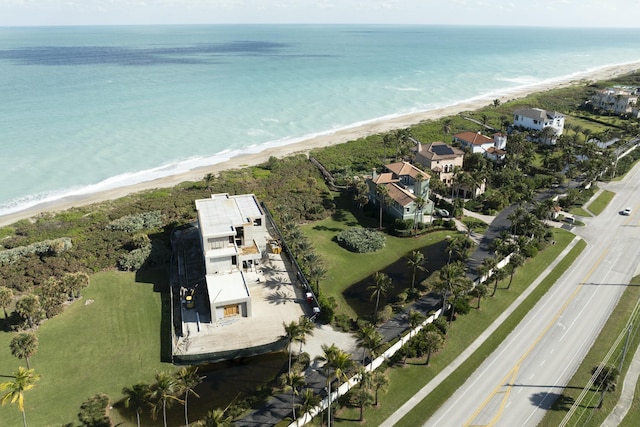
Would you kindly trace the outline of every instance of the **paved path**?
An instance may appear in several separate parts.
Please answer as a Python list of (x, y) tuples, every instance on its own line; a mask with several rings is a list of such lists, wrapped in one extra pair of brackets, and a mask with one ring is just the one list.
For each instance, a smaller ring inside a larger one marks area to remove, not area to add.
[[(306, 388), (312, 389), (318, 395), (325, 397), (326, 378), (323, 373), (321, 362), (315, 361), (315, 357), (323, 354), (321, 347), (323, 343), (329, 345), (334, 344), (342, 350), (351, 353), (355, 361), (362, 362), (362, 350), (357, 348), (355, 339), (353, 335), (335, 330), (330, 325), (317, 325), (313, 335), (307, 338), (307, 342), (303, 347), (303, 351), (308, 352), (312, 361), (305, 373)], [(234, 422), (234, 426), (272, 426), (292, 416), (292, 402), (290, 393), (280, 393), (268, 400), (262, 407), (251, 411), (242, 418)], [(396, 315), (390, 320), (377, 328), (384, 338), (385, 343), (394, 340), (409, 329), (408, 314), (410, 310), (416, 310), (426, 314), (440, 307), (440, 298), (435, 294), (429, 294), (420, 298)], [(296, 400), (298, 404), (301, 400)]]
[(629, 410), (633, 401), (637, 382), (640, 375), (640, 344), (635, 352), (634, 357), (625, 376), (621, 393), (619, 400), (612, 412), (607, 417), (602, 424), (602, 427), (614, 427), (619, 425), (625, 417)]

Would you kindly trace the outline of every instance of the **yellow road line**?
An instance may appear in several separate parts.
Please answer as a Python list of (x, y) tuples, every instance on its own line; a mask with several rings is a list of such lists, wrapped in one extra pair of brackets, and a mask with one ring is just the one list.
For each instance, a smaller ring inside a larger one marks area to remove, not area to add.
[[(536, 338), (514, 366), (470, 417), (462, 426), (468, 427), (472, 426), (471, 422), (483, 411), (490, 401), (492, 401), (502, 387), (507, 387), (497, 412), (488, 424), (483, 424), (482, 426), (493, 426), (501, 417), (505, 407), (518, 372), (522, 363), (544, 337), (575, 298), (589, 278), (593, 273), (608, 253), (608, 249), (605, 249), (601, 255), (582, 281), (576, 288), (559, 310), (548, 323), (540, 334)], [(479, 424), (473, 424), (473, 426), (480, 426)]]

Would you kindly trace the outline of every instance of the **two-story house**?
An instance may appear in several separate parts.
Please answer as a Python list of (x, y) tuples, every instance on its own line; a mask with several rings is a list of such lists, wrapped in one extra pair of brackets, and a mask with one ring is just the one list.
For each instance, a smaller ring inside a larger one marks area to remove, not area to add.
[(563, 133), (564, 127), (564, 115), (557, 112), (548, 111), (536, 108), (514, 110), (514, 127), (521, 127), (527, 129), (541, 132), (547, 128), (551, 129), (552, 133), (553, 134), (543, 137), (542, 142), (549, 144), (555, 144), (556, 138)]
[(469, 131), (456, 134), (453, 137), (453, 141), (459, 143), (463, 149), (467, 149), (472, 153), (476, 153), (495, 161), (498, 160), (503, 160), (506, 154), (506, 148), (507, 138), (506, 134), (500, 133), (495, 133), (492, 138), (484, 135), (479, 132), (471, 132)]
[(251, 297), (243, 271), (255, 269), (266, 249), (266, 229), (264, 212), (253, 194), (231, 196), (223, 192), (222, 194), (213, 194), (211, 198), (195, 200), (205, 267), (205, 276), (212, 321), (217, 321), (229, 316), (239, 316), (248, 317), (252, 316)]
[[(402, 220), (413, 220), (421, 223), (425, 223), (425, 216), (432, 214), (434, 206), (429, 197), (430, 192), (429, 185), (430, 175), (407, 162), (399, 162), (385, 165), (386, 172), (379, 173), (374, 169), (372, 176), (367, 178), (367, 183), (369, 191), (369, 200), (378, 207), (382, 203), (387, 214)], [(420, 199), (423, 203), (415, 203)]]
[(461, 169), (463, 165), (464, 153), (463, 151), (439, 141), (424, 145), (418, 141), (415, 162), (436, 173), (439, 177), (441, 181), (447, 185), (451, 185), (455, 170)]
[(640, 111), (638, 107), (638, 96), (640, 91), (638, 88), (625, 86), (615, 86), (600, 90), (593, 95), (591, 99), (592, 105), (596, 108), (600, 110), (619, 115), (629, 115), (636, 118), (640, 117)]

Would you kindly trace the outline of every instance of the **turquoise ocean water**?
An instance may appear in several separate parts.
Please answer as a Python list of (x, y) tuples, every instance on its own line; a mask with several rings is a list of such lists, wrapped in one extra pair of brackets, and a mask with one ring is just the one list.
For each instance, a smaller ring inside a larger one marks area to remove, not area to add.
[(415, 26), (317, 26), (233, 25), (225, 26), (157, 26), (0, 28), (0, 216), (45, 201), (128, 185), (222, 161), (238, 154), (253, 152), (372, 121), (435, 108), (561, 78), (607, 66), (640, 60), (640, 29), (560, 29), (538, 28)]

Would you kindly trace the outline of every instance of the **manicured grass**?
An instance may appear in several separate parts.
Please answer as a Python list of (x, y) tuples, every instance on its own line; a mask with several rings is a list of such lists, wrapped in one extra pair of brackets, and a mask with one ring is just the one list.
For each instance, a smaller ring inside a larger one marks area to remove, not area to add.
[(571, 214), (580, 216), (585, 217), (592, 217), (593, 215), (582, 207), (573, 207), (575, 208), (571, 208), (569, 211)]
[[(393, 368), (388, 371), (390, 382), (388, 391), (381, 394), (379, 408), (370, 408), (365, 411), (366, 424), (378, 425), (389, 416), (449, 364), (465, 349), (529, 286), (560, 253), (573, 238), (572, 234), (557, 228), (553, 233), (557, 245), (550, 246), (517, 270), (510, 290), (499, 289), (495, 297), (483, 300), (480, 311), (473, 309), (467, 316), (459, 316), (450, 329), (444, 349), (438, 354), (432, 357), (429, 368), (423, 365), (424, 360), (411, 361), (404, 367)], [(397, 424), (409, 426), (420, 425), (436, 411), (503, 340), (517, 325), (526, 314), (571, 264), (585, 247), (585, 243), (580, 241), (567, 256), (523, 303), (467, 361), (404, 418)], [(342, 424), (357, 423), (359, 409), (349, 408), (341, 411), (336, 422)], [(500, 288), (505, 288), (509, 278), (500, 283)]]
[(611, 201), (615, 195), (615, 193), (608, 190), (603, 190), (600, 194), (592, 203), (587, 206), (588, 210), (595, 215), (599, 215), (607, 206)]
[[(159, 271), (150, 277), (136, 279), (135, 274), (110, 271), (91, 276), (90, 286), (83, 291), (83, 297), (69, 306), (62, 314), (51, 320), (43, 322), (37, 331), (39, 342), (38, 352), (31, 360), (31, 365), (42, 377), (34, 389), (25, 393), (26, 414), (29, 425), (39, 426), (64, 424), (77, 421), (77, 416), (81, 403), (94, 394), (103, 392), (109, 395), (113, 401), (120, 399), (122, 386), (130, 386), (139, 381), (152, 383), (155, 372), (174, 368), (171, 364), (161, 362), (162, 336), (162, 306), (160, 293), (154, 291), (154, 287), (166, 280), (167, 272)], [(2, 332), (0, 336), (0, 374), (3, 382), (25, 362), (12, 356), (8, 345), (14, 333)], [(20, 413), (15, 405), (7, 405), (0, 409), (0, 426), (22, 426)]]
[(439, 231), (422, 235), (418, 237), (409, 237), (401, 238), (387, 235), (385, 247), (377, 252), (360, 254), (351, 252), (338, 245), (333, 239), (340, 232), (350, 227), (359, 225), (359, 221), (349, 210), (340, 210), (338, 216), (301, 226), (301, 229), (313, 244), (314, 248), (321, 257), (327, 271), (327, 277), (320, 281), (321, 294), (335, 297), (337, 307), (336, 314), (344, 314), (352, 318), (358, 317), (355, 310), (349, 305), (344, 297), (343, 292), (347, 287), (364, 279), (376, 272), (384, 269), (413, 250), (439, 242), (449, 236), (457, 234), (456, 230)]
[[(539, 426), (557, 426), (563, 419), (571, 406), (572, 402), (578, 397), (591, 377), (591, 369), (601, 362), (629, 320), (631, 314), (640, 298), (640, 276), (636, 276), (626, 289), (605, 325), (598, 336), (589, 352), (565, 389), (561, 392), (562, 400), (556, 402)], [(569, 425), (594, 426), (599, 426), (616, 405), (621, 391), (624, 376), (634, 355), (636, 349), (640, 343), (640, 334), (636, 325), (628, 343), (628, 351), (625, 358), (621, 375), (618, 381), (618, 386), (614, 392), (606, 393), (602, 408), (598, 410), (593, 408), (599, 402), (599, 393), (589, 392), (575, 412)], [(621, 426), (635, 426), (640, 425), (640, 402), (637, 389), (632, 407)], [(624, 344), (624, 339), (614, 353), (609, 363), (618, 366)], [(634, 324), (638, 324), (636, 318)]]

